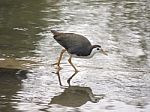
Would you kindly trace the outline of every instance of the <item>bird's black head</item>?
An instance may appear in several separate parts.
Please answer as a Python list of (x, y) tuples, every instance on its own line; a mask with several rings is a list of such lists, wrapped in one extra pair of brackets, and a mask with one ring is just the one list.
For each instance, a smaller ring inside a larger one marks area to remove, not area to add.
[(94, 53), (93, 54), (100, 52), (106, 55), (107, 55), (106, 52), (102, 49), (100, 45), (93, 45), (92, 47), (92, 51), (90, 51)]
[(101, 46), (99, 45), (94, 45), (93, 44), (92, 49), (96, 49), (95, 48), (98, 50), (102, 49), (101, 48)]

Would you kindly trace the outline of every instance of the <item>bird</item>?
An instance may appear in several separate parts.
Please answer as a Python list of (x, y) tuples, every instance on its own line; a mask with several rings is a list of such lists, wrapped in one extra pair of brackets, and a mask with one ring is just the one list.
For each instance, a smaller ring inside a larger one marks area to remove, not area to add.
[(100, 52), (104, 54), (104, 55), (108, 55), (107, 54), (102, 48), (101, 45), (92, 45), (90, 41), (85, 37), (79, 34), (73, 33), (65, 33), (59, 32), (55, 30), (51, 30), (52, 35), (53, 33), (53, 38), (64, 48), (61, 51), (60, 55), (57, 61), (54, 65), (57, 65), (58, 68), (60, 68), (60, 64), (62, 57), (64, 53), (65, 52), (67, 51), (69, 55), (69, 57), (68, 61), (73, 68), (74, 68), (75, 72), (75, 73), (79, 72), (75, 66), (72, 62), (72, 57), (78, 58), (82, 58), (86, 59), (91, 58), (97, 53), (101, 53)]

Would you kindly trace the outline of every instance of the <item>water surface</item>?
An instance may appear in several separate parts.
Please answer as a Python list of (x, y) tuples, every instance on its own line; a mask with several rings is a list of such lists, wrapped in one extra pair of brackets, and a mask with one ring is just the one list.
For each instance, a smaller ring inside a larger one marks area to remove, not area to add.
[[(7, 85), (0, 81), (0, 85), (5, 89), (0, 90), (0, 111), (7, 112), (13, 111), (20, 112), (45, 112), (49, 111), (62, 112), (66, 111), (71, 112), (97, 112), (101, 111), (108, 112), (150, 112), (150, 37), (150, 27), (149, 23), (150, 11), (150, 2), (147, 0), (134, 0), (130, 1), (126, 0), (121, 1), (113, 0), (56, 0), (29, 0), (25, 1), (21, 0), (0, 0), (0, 68), (26, 69), (31, 72), (26, 74), (28, 78), (20, 81), (16, 83), (12, 83), (12, 80), (8, 80)], [(69, 59), (67, 52), (63, 58), (61, 66), (63, 69), (59, 72), (62, 83), (64, 86), (60, 87), (59, 84), (57, 74), (55, 74), (56, 70), (51, 64), (55, 62), (62, 48), (52, 37), (49, 29), (55, 29), (64, 32), (72, 32), (84, 35), (90, 40), (92, 44), (100, 44), (106, 51), (107, 49), (108, 57), (101, 54), (96, 55), (91, 59), (74, 59), (72, 60), (80, 72), (76, 74), (71, 81), (72, 87), (68, 87), (67, 80), (70, 76), (74, 74), (73, 68), (67, 63), (68, 57)]]

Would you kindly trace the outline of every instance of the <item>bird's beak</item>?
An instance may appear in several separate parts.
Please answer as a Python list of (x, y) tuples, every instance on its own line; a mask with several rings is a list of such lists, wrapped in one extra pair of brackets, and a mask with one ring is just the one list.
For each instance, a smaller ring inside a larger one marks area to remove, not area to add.
[(101, 51), (104, 55), (108, 55), (102, 48)]

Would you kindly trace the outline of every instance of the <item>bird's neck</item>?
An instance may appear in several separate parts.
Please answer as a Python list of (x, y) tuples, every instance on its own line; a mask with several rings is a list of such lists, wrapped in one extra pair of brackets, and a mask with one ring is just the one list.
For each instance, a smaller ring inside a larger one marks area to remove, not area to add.
[(94, 47), (95, 49), (95, 45), (94, 45), (90, 47), (90, 53), (88, 57), (91, 58), (98, 52), (95, 52)]

